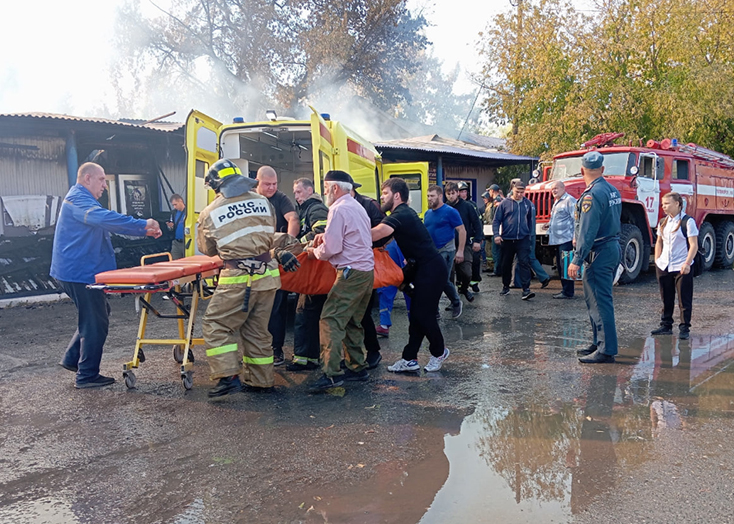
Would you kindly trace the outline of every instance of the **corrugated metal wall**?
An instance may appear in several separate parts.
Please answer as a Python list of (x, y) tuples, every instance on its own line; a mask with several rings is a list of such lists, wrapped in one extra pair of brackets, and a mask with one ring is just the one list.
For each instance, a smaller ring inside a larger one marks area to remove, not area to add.
[(66, 167), (65, 140), (57, 137), (22, 137), (0, 136), (0, 196), (35, 195), (54, 195), (63, 197), (69, 189)]

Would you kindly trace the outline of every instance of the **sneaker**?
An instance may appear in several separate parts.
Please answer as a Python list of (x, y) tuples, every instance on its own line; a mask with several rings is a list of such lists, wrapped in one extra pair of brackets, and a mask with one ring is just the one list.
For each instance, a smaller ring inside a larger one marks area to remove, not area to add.
[(510, 292), (510, 288), (508, 287), (503, 287), (503, 289), (499, 292), (500, 296), (505, 296), (509, 294)]
[(412, 360), (408, 361), (402, 358), (393, 364), (387, 367), (388, 371), (397, 373), (404, 372), (420, 372), (420, 367), (417, 360)]
[(453, 306), (452, 307), (452, 319), (456, 319), (460, 317), (463, 311), (463, 304), (460, 299), (457, 304)]
[(220, 378), (218, 384), (207, 393), (209, 398), (213, 398), (227, 395), (231, 393), (242, 391), (242, 385), (238, 375)]
[(550, 278), (547, 278), (547, 279), (541, 282), (541, 289), (545, 289), (549, 284), (550, 282)]
[(555, 299), (571, 299), (574, 297), (566, 295), (562, 292), (552, 295), (552, 298)]
[(367, 381), (369, 378), (369, 374), (366, 369), (364, 369), (358, 372), (347, 369), (344, 373), (343, 380), (348, 381)]
[(528, 300), (533, 298), (537, 295), (534, 295), (536, 294), (528, 289), (526, 290), (524, 290), (522, 294), (522, 300)]
[(378, 336), (384, 338), (388, 338), (389, 336), (389, 326), (385, 326), (379, 325), (375, 327), (376, 332)]
[(279, 366), (285, 364), (284, 353), (282, 349), (283, 348), (273, 348), (273, 365), (275, 366)]
[(440, 370), (444, 361), (449, 357), (450, 351), (446, 347), (443, 354), (443, 355), (439, 357), (431, 356), (428, 364), (423, 368), (427, 372), (434, 372)]
[(473, 294), (472, 293), (469, 289), (467, 289), (460, 293), (463, 294), (468, 302), (473, 302), (474, 298)]
[(666, 326), (660, 326), (660, 327), (656, 329), (651, 331), (651, 335), (671, 335), (673, 334), (672, 327)]
[(339, 376), (330, 377), (324, 374), (314, 383), (310, 386), (309, 391), (314, 392), (324, 391), (330, 389), (343, 385), (343, 378)]
[(304, 364), (297, 362), (293, 362), (286, 364), (286, 371), (300, 372), (311, 371), (316, 369), (320, 366), (313, 362), (308, 362)]
[(472, 285), (471, 283), (471, 288), (474, 293), (479, 293), (480, 291), (480, 287), (479, 289), (478, 283), (473, 283)]
[(81, 383), (75, 383), (75, 388), (79, 389), (94, 388), (107, 386), (115, 383), (115, 379), (111, 377), (107, 377), (102, 375), (99, 375), (93, 380)]
[(370, 370), (375, 369), (379, 365), (382, 360), (382, 355), (378, 352), (372, 353), (368, 352), (366, 359), (367, 368), (365, 369)]
[(688, 340), (690, 337), (690, 332), (688, 331), (683, 331), (683, 330), (679, 332), (679, 340)]

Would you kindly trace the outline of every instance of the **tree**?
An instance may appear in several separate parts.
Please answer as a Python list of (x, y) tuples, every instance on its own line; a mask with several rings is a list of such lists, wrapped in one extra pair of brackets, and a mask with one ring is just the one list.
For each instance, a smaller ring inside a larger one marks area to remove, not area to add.
[(734, 0), (598, 0), (594, 15), (583, 15), (563, 0), (520, 1), (517, 11), (495, 17), (484, 37), (485, 74), (490, 91), (484, 106), (499, 122), (510, 121), (516, 130), (509, 138), (514, 152), (547, 156), (576, 147), (599, 132), (622, 131), (632, 140), (673, 137), (729, 153), (734, 153), (734, 124), (732, 102), (734, 91), (734, 29), (731, 19), (734, 8)]
[(429, 44), (421, 32), (426, 23), (424, 17), (411, 15), (403, 0), (174, 0), (170, 9), (155, 18), (146, 18), (141, 14), (138, 3), (130, 3), (120, 12), (118, 26), (121, 54), (116, 73), (121, 98), (130, 92), (130, 85), (153, 93), (168, 88), (187, 91), (198, 97), (206, 96), (215, 113), (243, 115), (248, 118), (260, 117), (266, 108), (273, 107), (292, 113), (307, 100), (326, 92), (338, 92), (344, 88), (368, 99), (384, 110), (410, 101), (410, 91), (404, 80), (419, 67), (414, 59)]

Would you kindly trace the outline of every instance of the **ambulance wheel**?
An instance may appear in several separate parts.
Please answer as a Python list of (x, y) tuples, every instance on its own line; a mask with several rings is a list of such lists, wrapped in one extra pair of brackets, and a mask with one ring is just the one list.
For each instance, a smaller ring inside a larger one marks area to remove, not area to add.
[(183, 387), (187, 390), (191, 390), (193, 386), (193, 373), (192, 371), (188, 371), (182, 375), (182, 381)]
[(619, 242), (621, 247), (622, 254), (621, 263), (624, 268), (623, 272), (619, 279), (619, 284), (627, 284), (633, 282), (638, 276), (642, 269), (644, 252), (644, 245), (641, 232), (637, 226), (632, 224), (622, 224)]
[(726, 220), (717, 225), (715, 233), (716, 233), (716, 247), (715, 264), (720, 267), (727, 268), (731, 268), (734, 263), (734, 222)]
[[(180, 364), (183, 363), (183, 350), (184, 346), (180, 344), (173, 345), (173, 356), (175, 361)], [(189, 349), (188, 356), (188, 362), (194, 363), (195, 361), (194, 355), (191, 349)]]
[(133, 371), (128, 371), (123, 374), (124, 376), (124, 380), (125, 384), (128, 389), (134, 389), (136, 385), (136, 377)]
[(704, 222), (700, 225), (698, 238), (699, 246), (699, 250), (702, 251), (703, 265), (703, 270), (708, 271), (713, 267), (716, 257), (716, 238), (713, 226), (708, 222)]

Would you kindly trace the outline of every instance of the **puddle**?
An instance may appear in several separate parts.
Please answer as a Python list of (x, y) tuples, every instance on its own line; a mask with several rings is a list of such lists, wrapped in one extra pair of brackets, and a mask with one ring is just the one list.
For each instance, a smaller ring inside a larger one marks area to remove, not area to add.
[(4, 507), (0, 507), (0, 522), (7, 524), (22, 524), (33, 523), (56, 524), (72, 524), (81, 522), (74, 512), (70, 503), (64, 499), (53, 497), (45, 497), (34, 500), (18, 502)]
[[(719, 336), (692, 336), (690, 341), (679, 341), (676, 337), (647, 338), (620, 356), (621, 365), (592, 371), (579, 370), (584, 392), (579, 398), (563, 399), (564, 391), (555, 390), (553, 379), (529, 396), (531, 403), (503, 406), (486, 401), (463, 421), (458, 435), (444, 437), (444, 452), (449, 462), (449, 475), (421, 520), (422, 524), (480, 522), (491, 516), (491, 522), (516, 523), (565, 522), (586, 509), (599, 497), (613, 492), (617, 477), (632, 475), (649, 460), (656, 440), (711, 418), (733, 416), (734, 405), (734, 335)], [(570, 331), (562, 347), (576, 347), (576, 333)], [(613, 370), (617, 374), (602, 374)]]

